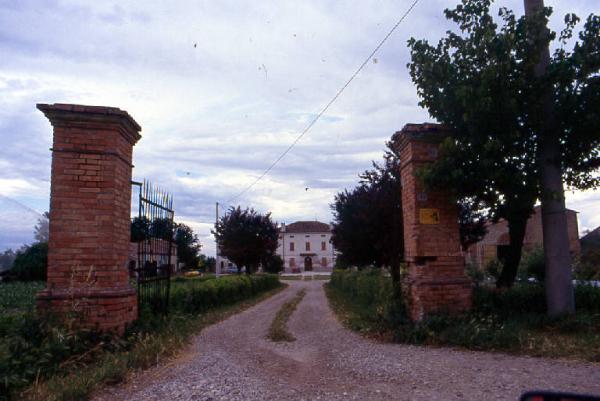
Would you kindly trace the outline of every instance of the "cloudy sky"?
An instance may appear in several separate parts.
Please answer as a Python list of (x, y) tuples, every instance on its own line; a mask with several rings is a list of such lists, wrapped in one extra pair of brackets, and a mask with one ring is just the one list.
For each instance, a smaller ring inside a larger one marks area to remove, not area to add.
[[(0, 0), (0, 233), (0, 249), (30, 240), (36, 213), (48, 210), (52, 126), (35, 107), (36, 103), (73, 103), (114, 106), (128, 111), (143, 128), (141, 140), (134, 150), (134, 179), (149, 179), (175, 194), (176, 220), (189, 224), (198, 232), (207, 254), (215, 253), (210, 234), (217, 202), (226, 203), (260, 175), (334, 95), (410, 5), (413, 0), (309, 1), (118, 1)], [(331, 220), (329, 205), (337, 191), (354, 186), (357, 174), (370, 166), (371, 160), (380, 158), (387, 138), (405, 124), (431, 121), (426, 111), (418, 107), (418, 100), (406, 68), (408, 57), (406, 42), (411, 36), (437, 41), (449, 27), (441, 11), (457, 1), (422, 0), (327, 113), (267, 177), (233, 203), (271, 212), (276, 221), (289, 222), (299, 219)], [(568, 206), (580, 211), (580, 231), (600, 225), (600, 191), (568, 194)], [(597, 10), (597, 0), (545, 1), (556, 9), (551, 25), (558, 30), (566, 11), (583, 16)], [(522, 13), (522, 0), (497, 0), (497, 4)]]

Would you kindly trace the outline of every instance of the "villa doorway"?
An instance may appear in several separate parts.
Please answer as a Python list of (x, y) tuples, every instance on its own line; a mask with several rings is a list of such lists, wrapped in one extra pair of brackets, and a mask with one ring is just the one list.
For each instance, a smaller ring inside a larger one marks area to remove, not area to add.
[(313, 269), (313, 264), (312, 259), (310, 256), (306, 256), (304, 260), (304, 265), (305, 271), (312, 271)]

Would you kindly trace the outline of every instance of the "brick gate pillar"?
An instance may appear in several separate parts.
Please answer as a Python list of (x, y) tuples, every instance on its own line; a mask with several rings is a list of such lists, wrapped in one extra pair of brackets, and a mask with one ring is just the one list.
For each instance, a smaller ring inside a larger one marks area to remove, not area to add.
[(408, 264), (407, 289), (410, 299), (410, 313), (413, 320), (420, 320), (428, 314), (439, 312), (457, 313), (468, 310), (471, 306), (471, 283), (464, 271), (464, 259), (460, 247), (457, 205), (449, 199), (449, 195), (443, 191), (433, 191), (425, 192), (419, 179), (416, 175), (417, 170), (436, 159), (440, 142), (450, 133), (438, 124), (407, 124), (402, 130), (394, 135), (394, 143), (400, 153), (402, 192), (402, 199), (405, 258)]
[(128, 113), (117, 108), (63, 104), (38, 104), (37, 108), (49, 119), (54, 129), (52, 156), (48, 266), (47, 287), (38, 294), (38, 310), (44, 313), (56, 313), (63, 318), (76, 319), (75, 323), (82, 327), (122, 333), (126, 325), (137, 317), (136, 290), (130, 285), (127, 264), (130, 236), (132, 154), (133, 146), (140, 138), (140, 127)]

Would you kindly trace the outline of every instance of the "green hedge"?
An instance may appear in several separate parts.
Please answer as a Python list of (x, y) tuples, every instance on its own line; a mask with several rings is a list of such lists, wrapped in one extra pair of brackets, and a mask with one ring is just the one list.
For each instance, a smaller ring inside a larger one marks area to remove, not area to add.
[(331, 276), (330, 282), (330, 286), (348, 295), (356, 302), (365, 307), (371, 308), (375, 308), (389, 301), (392, 294), (392, 287), (391, 278), (383, 276), (379, 270), (366, 270), (358, 271), (342, 270), (334, 270)]
[(260, 293), (274, 288), (279, 285), (279, 279), (277, 275), (267, 274), (257, 274), (253, 275), (234, 275), (221, 277), (217, 279), (207, 280), (187, 280), (184, 282), (172, 282), (170, 298), (170, 309), (186, 313), (197, 313), (218, 306), (234, 303)]
[[(538, 284), (517, 284), (508, 290), (500, 291), (492, 288), (480, 287), (474, 289), (473, 298), (474, 311), (484, 313), (493, 313), (505, 317), (512, 315), (537, 314), (545, 314), (547, 309), (545, 290), (543, 286)], [(594, 287), (590, 285), (578, 285), (574, 287), (576, 308), (578, 312), (582, 311), (594, 313), (600, 313), (600, 287)]]
[[(543, 286), (538, 284), (517, 284), (510, 289), (499, 291), (494, 288), (480, 286), (473, 289), (473, 313), (492, 314), (504, 317), (529, 314), (546, 314), (546, 305), (545, 290)], [(331, 287), (343, 292), (349, 296), (352, 301), (372, 310), (380, 309), (390, 300), (392, 287), (390, 278), (383, 275), (377, 270), (350, 271), (346, 270), (335, 270), (331, 277)], [(600, 287), (594, 287), (590, 285), (576, 285), (575, 291), (576, 310), (594, 313), (600, 313)]]
[(47, 271), (48, 243), (46, 242), (40, 242), (30, 245), (25, 249), (18, 252), (11, 269), (8, 275), (17, 280), (24, 281), (46, 281)]
[[(394, 301), (391, 295), (391, 279), (376, 271), (362, 271), (356, 272), (339, 270), (332, 274), (330, 299), (344, 308), (349, 326), (355, 330), (391, 333), (395, 341), (408, 343), (462, 346), (473, 349), (499, 349), (545, 356), (565, 356), (574, 351), (581, 359), (600, 361), (598, 349), (600, 321), (600, 288), (583, 285), (575, 286), (577, 314), (559, 319), (551, 319), (546, 316), (545, 290), (541, 285), (519, 284), (510, 289), (501, 291), (488, 287), (473, 288), (473, 310), (460, 316), (432, 315), (417, 323), (411, 322), (406, 315), (406, 310), (401, 303), (401, 309), (394, 308)], [(569, 344), (565, 346), (560, 344), (568, 340)]]
[[(173, 280), (170, 297), (170, 315), (164, 316), (144, 315), (129, 328), (124, 339), (89, 331), (73, 331), (43, 317), (36, 316), (32, 308), (26, 308), (15, 313), (0, 313), (0, 400), (6, 400), (17, 395), (18, 390), (28, 386), (37, 378), (43, 379), (54, 374), (65, 372), (65, 362), (73, 369), (80, 362), (83, 366), (98, 355), (111, 355), (115, 351), (128, 351), (138, 346), (142, 346), (155, 333), (163, 332), (174, 325), (184, 330), (191, 330), (184, 324), (195, 316), (210, 309), (242, 301), (276, 287), (280, 285), (278, 275), (227, 276), (221, 278)], [(33, 306), (33, 294), (42, 287), (42, 283), (11, 283), (0, 285), (0, 302), (0, 306), (10, 308), (19, 300), (26, 300), (27, 306)], [(86, 357), (79, 361), (80, 355)]]

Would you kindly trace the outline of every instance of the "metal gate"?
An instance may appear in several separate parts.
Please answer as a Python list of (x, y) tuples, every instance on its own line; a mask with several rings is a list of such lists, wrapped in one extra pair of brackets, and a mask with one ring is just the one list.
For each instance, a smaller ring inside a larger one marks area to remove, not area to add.
[(132, 241), (137, 242), (137, 262), (132, 263), (131, 269), (137, 281), (138, 313), (146, 312), (168, 314), (170, 287), (170, 280), (173, 264), (177, 261), (171, 259), (174, 248), (174, 216), (172, 195), (157, 188), (145, 179), (143, 183), (132, 181), (132, 185), (139, 187), (139, 193), (138, 216), (132, 220)]

